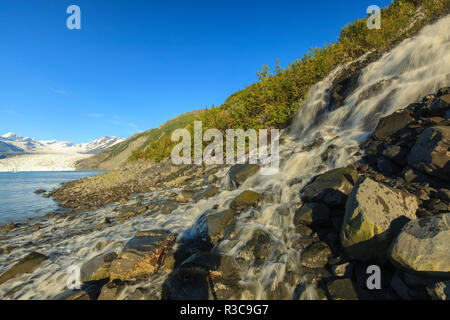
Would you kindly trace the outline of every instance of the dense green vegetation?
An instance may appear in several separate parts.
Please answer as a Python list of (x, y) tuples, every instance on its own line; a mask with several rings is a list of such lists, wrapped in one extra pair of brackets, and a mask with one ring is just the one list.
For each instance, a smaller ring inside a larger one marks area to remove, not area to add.
[[(381, 29), (368, 30), (365, 19), (358, 19), (344, 27), (337, 42), (326, 44), (322, 47), (311, 48), (302, 58), (290, 64), (286, 69), (282, 69), (278, 62), (274, 71), (271, 73), (267, 64), (257, 73), (259, 81), (244, 89), (233, 94), (219, 107), (208, 108), (191, 119), (191, 123), (183, 122), (181, 127), (192, 128), (192, 122), (196, 119), (203, 121), (203, 129), (214, 128), (224, 131), (228, 128), (258, 129), (263, 128), (283, 128), (288, 125), (300, 108), (310, 88), (316, 83), (321, 80), (338, 65), (355, 59), (370, 51), (380, 54), (388, 50), (404, 39), (412, 36), (425, 25), (439, 17), (450, 12), (450, 0), (396, 0), (389, 7), (382, 9), (382, 16)], [(129, 160), (145, 159), (160, 160), (170, 156), (171, 150), (174, 144), (170, 140), (170, 131), (164, 131), (164, 134), (158, 133), (153, 134), (145, 149), (136, 150)]]

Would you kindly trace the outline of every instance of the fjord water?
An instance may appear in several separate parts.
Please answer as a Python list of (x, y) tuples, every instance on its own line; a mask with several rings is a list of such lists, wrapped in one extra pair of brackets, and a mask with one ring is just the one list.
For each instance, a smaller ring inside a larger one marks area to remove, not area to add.
[(40, 194), (35, 194), (34, 191), (38, 189), (42, 189), (49, 191), (59, 186), (61, 182), (66, 182), (101, 173), (97, 171), (67, 171), (65, 172), (0, 172), (0, 224), (16, 221), (20, 221), (24, 219), (37, 217), (45, 215), (49, 211), (57, 209), (57, 203), (49, 198), (45, 198)]

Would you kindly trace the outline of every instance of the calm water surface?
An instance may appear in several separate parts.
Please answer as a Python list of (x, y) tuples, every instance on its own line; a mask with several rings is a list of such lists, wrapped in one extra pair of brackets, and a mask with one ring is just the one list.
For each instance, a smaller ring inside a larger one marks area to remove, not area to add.
[(103, 173), (99, 171), (71, 171), (69, 172), (20, 172), (16, 173), (8, 172), (0, 172), (0, 225), (6, 223), (14, 221), (20, 221), (26, 218), (32, 218), (42, 216), (48, 212), (58, 208), (57, 203), (50, 198), (45, 198), (41, 195), (35, 194), (34, 191), (38, 189), (43, 189), (49, 191), (60, 186), (61, 183)]

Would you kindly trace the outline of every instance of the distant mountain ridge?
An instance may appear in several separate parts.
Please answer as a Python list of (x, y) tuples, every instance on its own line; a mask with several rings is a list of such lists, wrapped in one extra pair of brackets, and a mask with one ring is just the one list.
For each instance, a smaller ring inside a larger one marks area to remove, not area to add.
[(95, 154), (101, 152), (107, 148), (123, 141), (124, 139), (116, 137), (102, 137), (87, 143), (76, 144), (69, 142), (53, 140), (45, 141), (39, 141), (29, 137), (23, 137), (11, 132), (0, 136), (0, 153), (7, 154), (37, 153), (42, 154), (76, 153), (85, 154)]

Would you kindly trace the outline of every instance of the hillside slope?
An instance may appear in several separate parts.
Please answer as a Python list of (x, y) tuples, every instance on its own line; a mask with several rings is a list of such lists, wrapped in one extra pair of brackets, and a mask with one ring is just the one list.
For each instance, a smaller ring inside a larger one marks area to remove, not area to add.
[(118, 168), (126, 164), (134, 152), (138, 150), (143, 150), (150, 144), (158, 141), (165, 136), (170, 138), (170, 133), (176, 128), (182, 128), (186, 126), (196, 118), (200, 112), (200, 110), (188, 112), (168, 121), (159, 127), (154, 129), (151, 129), (141, 133), (136, 134), (129, 138), (87, 159), (80, 161), (76, 166), (76, 170), (110, 170)]

